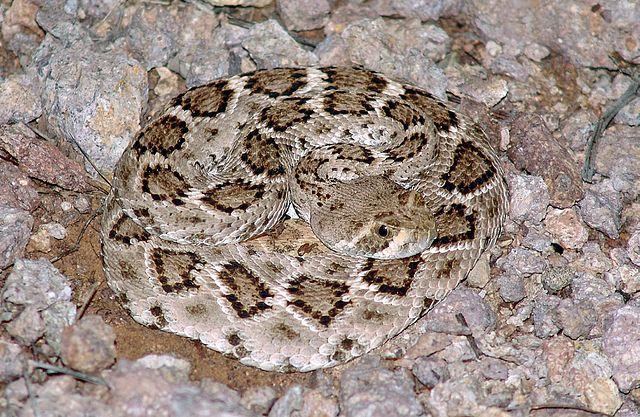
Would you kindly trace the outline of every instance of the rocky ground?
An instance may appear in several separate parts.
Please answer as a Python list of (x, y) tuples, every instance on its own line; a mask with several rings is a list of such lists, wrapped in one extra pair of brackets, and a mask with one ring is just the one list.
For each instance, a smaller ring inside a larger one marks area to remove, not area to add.
[[(583, 182), (580, 172), (594, 124), (633, 84), (631, 76), (640, 62), (640, 4), (631, 0), (555, 2), (516, 0), (280, 0), (211, 0), (204, 2), (89, 0), (2, 0), (0, 8), (0, 302), (0, 416), (329, 416), (640, 416), (640, 97), (622, 108), (598, 142), (592, 183)], [(357, 64), (421, 86), (445, 100), (448, 91), (461, 98), (459, 106), (476, 119), (500, 150), (511, 192), (511, 209), (504, 233), (489, 260), (441, 304), (403, 334), (370, 355), (334, 369), (306, 374), (273, 374), (247, 368), (193, 342), (139, 326), (119, 306), (102, 277), (97, 218), (107, 185), (97, 173), (108, 176), (129, 139), (171, 95), (215, 78), (261, 67)], [(467, 326), (455, 319), (462, 312)]]

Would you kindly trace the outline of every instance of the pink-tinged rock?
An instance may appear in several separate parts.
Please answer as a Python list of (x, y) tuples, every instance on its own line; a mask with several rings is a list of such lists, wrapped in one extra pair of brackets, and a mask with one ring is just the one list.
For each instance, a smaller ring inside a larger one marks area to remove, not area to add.
[(22, 124), (0, 126), (0, 148), (13, 157), (17, 162), (21, 170), (31, 177), (75, 191), (87, 191), (89, 187), (85, 180), (87, 175), (81, 165), (63, 155), (61, 151), (53, 145), (39, 138), (28, 128)]
[(630, 259), (635, 265), (640, 266), (640, 230), (637, 230), (629, 239), (627, 245), (627, 252)]
[(31, 212), (37, 208), (40, 202), (39, 196), (28, 176), (12, 163), (4, 161), (0, 159), (0, 205), (17, 208)]
[(511, 145), (507, 152), (509, 157), (518, 169), (523, 170), (531, 174), (542, 177), (548, 188), (551, 205), (562, 208), (570, 207), (584, 195), (582, 182), (578, 168), (579, 164), (574, 160), (565, 143), (558, 141), (545, 125), (540, 117), (532, 115), (521, 115), (515, 122), (511, 129)]
[(106, 324), (100, 316), (86, 316), (77, 323), (64, 329), (62, 336), (61, 351), (61, 358), (66, 365), (76, 370), (89, 373), (96, 373), (110, 366), (115, 360), (115, 334), (112, 328)]
[(14, 208), (0, 205), (0, 270), (8, 267), (18, 258), (22, 256), (29, 239), (34, 220), (32, 216), (26, 211), (19, 208)]
[(609, 326), (605, 331), (603, 338), (603, 350), (613, 368), (613, 378), (621, 391), (626, 393), (635, 388), (640, 387), (640, 307), (628, 305), (617, 310), (614, 314)]
[(575, 249), (579, 249), (588, 241), (588, 231), (578, 213), (573, 209), (557, 209), (551, 208), (547, 214), (545, 221), (545, 229), (557, 239), (557, 243), (566, 248)]
[(19, 345), (0, 339), (0, 381), (5, 383), (12, 381), (22, 375), (25, 359), (22, 353), (22, 350)]
[(549, 195), (546, 184), (541, 177), (523, 174), (519, 175), (508, 174), (507, 178), (510, 192), (510, 201), (509, 218), (516, 222), (528, 221), (538, 225), (543, 218), (549, 204)]

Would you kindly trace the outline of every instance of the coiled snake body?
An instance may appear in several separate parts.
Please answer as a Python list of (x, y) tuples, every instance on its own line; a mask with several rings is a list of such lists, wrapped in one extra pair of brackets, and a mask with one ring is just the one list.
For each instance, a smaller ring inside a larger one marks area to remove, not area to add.
[[(335, 365), (372, 350), (407, 327), (455, 287), (496, 240), (507, 209), (507, 192), (502, 170), (483, 132), (476, 125), (424, 91), (363, 69), (330, 67), (263, 70), (223, 79), (190, 90), (173, 99), (159, 117), (139, 132), (117, 165), (102, 224), (104, 265), (108, 283), (137, 322), (201, 341), (210, 348), (239, 359), (242, 363), (267, 370), (306, 371)], [(284, 215), (292, 203), (300, 220)]]

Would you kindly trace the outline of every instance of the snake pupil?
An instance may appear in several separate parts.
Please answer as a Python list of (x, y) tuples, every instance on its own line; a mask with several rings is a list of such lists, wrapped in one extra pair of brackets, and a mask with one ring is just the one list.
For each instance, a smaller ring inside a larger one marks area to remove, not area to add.
[(389, 233), (388, 228), (384, 225), (380, 225), (378, 229), (378, 234), (382, 237), (387, 237)]

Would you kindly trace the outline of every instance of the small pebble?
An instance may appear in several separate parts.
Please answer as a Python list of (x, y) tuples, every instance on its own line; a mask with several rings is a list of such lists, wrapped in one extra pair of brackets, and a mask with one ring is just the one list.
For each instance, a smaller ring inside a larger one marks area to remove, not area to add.
[(575, 275), (575, 273), (571, 268), (567, 267), (554, 267), (552, 266), (545, 270), (542, 274), (541, 280), (543, 285), (546, 290), (552, 293), (556, 293), (569, 285)]
[(29, 245), (30, 249), (45, 253), (49, 253), (52, 250), (51, 237), (49, 234), (44, 228), (40, 227), (37, 231), (30, 236)]
[(45, 324), (37, 309), (32, 306), (27, 306), (20, 314), (8, 323), (7, 323), (5, 327), (8, 333), (24, 346), (30, 346), (43, 336), (45, 331)]
[(539, 224), (544, 217), (550, 200), (549, 199), (548, 189), (542, 177), (523, 174), (515, 176), (508, 176), (509, 188), (511, 192), (510, 195), (509, 218), (517, 222), (521, 222), (527, 220), (535, 224)]
[(275, 402), (268, 413), (268, 417), (289, 417), (296, 411), (301, 410), (303, 399), (302, 395), (303, 387), (296, 385), (287, 390), (287, 392)]
[(620, 282), (620, 286), (622, 291), (628, 294), (634, 294), (640, 291), (640, 267), (633, 265), (622, 265), (615, 270), (619, 273)]
[(21, 347), (19, 345), (0, 339), (0, 381), (5, 383), (12, 381), (22, 375), (25, 362)]
[(261, 415), (267, 414), (277, 399), (277, 393), (272, 387), (266, 386), (259, 387), (253, 387), (249, 388), (242, 394), (241, 403), (243, 406)]
[(463, 88), (464, 93), (476, 101), (484, 104), (488, 107), (492, 107), (499, 103), (509, 92), (508, 83), (503, 79), (497, 77), (488, 81), (482, 80), (466, 84)]
[(78, 196), (73, 200), (73, 205), (79, 213), (85, 214), (89, 213), (91, 210), (91, 206), (90, 202), (86, 197), (82, 196)]
[(618, 239), (621, 226), (622, 194), (614, 188), (611, 180), (608, 179), (588, 187), (584, 197), (579, 203), (579, 207), (580, 213), (585, 222), (591, 227), (606, 234), (610, 239)]
[(554, 315), (554, 312), (560, 302), (560, 298), (542, 293), (534, 300), (534, 307), (532, 311), (532, 317), (534, 325), (534, 334), (540, 338), (547, 338), (556, 335), (560, 329), (556, 323)]
[(0, 270), (6, 268), (14, 262), (17, 258), (22, 256), (25, 248), (29, 239), (34, 220), (32, 216), (25, 210), (0, 205)]
[(188, 380), (191, 369), (191, 364), (186, 360), (169, 355), (162, 355), (150, 354), (138, 359), (135, 363), (136, 366), (148, 369), (159, 370), (165, 379), (172, 382), (179, 382)]
[(468, 327), (477, 332), (483, 332), (495, 325), (497, 317), (486, 299), (479, 295), (477, 291), (467, 288), (463, 286), (459, 286), (432, 309), (417, 325), (428, 327), (435, 324), (442, 329), (450, 330), (453, 333), (460, 329), (460, 324), (456, 318), (456, 313), (461, 313), (466, 320)]
[(526, 46), (524, 50), (524, 54), (530, 59), (536, 62), (540, 62), (550, 54), (549, 49), (542, 45), (535, 43), (531, 43)]
[(613, 314), (612, 319), (605, 331), (603, 338), (603, 352), (608, 358), (613, 368), (613, 378), (621, 391), (627, 393), (632, 389), (640, 387), (640, 307), (628, 305), (619, 309)]
[(489, 253), (487, 252), (481, 256), (476, 264), (472, 270), (468, 274), (466, 282), (468, 286), (476, 288), (484, 288), (491, 278), (490, 274)]
[(527, 248), (532, 249), (537, 252), (543, 253), (546, 251), (552, 250), (553, 246), (549, 236), (542, 228), (538, 226), (539, 227), (532, 227), (528, 228), (528, 232), (521, 242), (521, 245)]
[(428, 388), (432, 388), (437, 384), (449, 378), (449, 373), (445, 362), (441, 359), (425, 356), (417, 358), (412, 367), (412, 372), (419, 382)]
[(297, 31), (318, 29), (325, 25), (329, 17), (331, 6), (327, 0), (280, 0), (276, 2), (276, 8), (286, 27), (291, 30)]
[(517, 302), (523, 299), (526, 295), (523, 279), (518, 275), (502, 274), (498, 279), (499, 290), (501, 298), (506, 302)]
[(541, 256), (538, 252), (526, 248), (514, 247), (507, 255), (500, 258), (495, 264), (509, 274), (516, 275), (540, 273), (547, 267), (547, 260)]
[(592, 303), (584, 302), (575, 302), (570, 299), (562, 299), (555, 311), (556, 322), (566, 336), (574, 340), (580, 338), (586, 338), (595, 325), (596, 321), (596, 315), (594, 307)]
[(544, 222), (546, 228), (557, 240), (564, 248), (579, 249), (588, 241), (588, 231), (583, 222), (579, 214), (573, 209), (559, 209), (551, 208), (548, 212)]
[(64, 226), (60, 224), (55, 222), (50, 222), (52, 223), (48, 223), (41, 225), (48, 233), (52, 237), (57, 240), (63, 240), (67, 235), (67, 231)]
[(232, 406), (236, 406), (241, 403), (241, 397), (239, 393), (226, 385), (222, 383), (209, 378), (206, 378), (201, 380), (199, 385), (203, 392), (231, 407)]
[(104, 323), (103, 319), (99, 316), (93, 315), (82, 317), (79, 322), (72, 326), (65, 328), (62, 335), (61, 357), (64, 363), (71, 368), (83, 372), (92, 373), (96, 373), (110, 366), (115, 360), (115, 334), (112, 328)]
[(502, 47), (497, 43), (494, 41), (490, 40), (486, 43), (485, 48), (488, 54), (494, 57), (499, 56), (502, 52)]
[(341, 412), (348, 416), (383, 416), (416, 417), (424, 415), (424, 411), (414, 392), (414, 382), (410, 374), (404, 368), (393, 371), (380, 367), (378, 362), (372, 358), (368, 360), (364, 359), (343, 373), (340, 380), (340, 392)]
[(28, 398), (29, 392), (24, 378), (20, 378), (11, 382), (6, 385), (4, 392), (4, 397), (7, 402), (8, 409), (14, 408), (17, 409), (21, 409), (24, 404), (24, 401)]
[(340, 411), (339, 405), (337, 399), (333, 396), (327, 396), (319, 389), (305, 389), (303, 393), (303, 399), (302, 406), (298, 412), (300, 417), (337, 417)]

